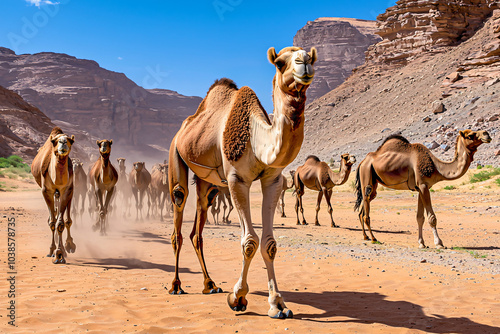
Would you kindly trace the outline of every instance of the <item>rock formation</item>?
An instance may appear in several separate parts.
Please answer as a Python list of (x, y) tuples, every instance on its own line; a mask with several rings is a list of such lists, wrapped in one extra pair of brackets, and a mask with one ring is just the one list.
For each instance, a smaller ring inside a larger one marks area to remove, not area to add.
[(444, 0), (399, 0), (396, 5), (387, 9), (385, 13), (381, 14), (377, 17), (378, 29), (377, 33), (383, 40), (370, 48), (367, 54), (367, 62), (372, 63), (398, 63), (405, 64), (416, 56), (429, 52), (437, 52), (441, 51), (440, 47), (456, 45), (472, 36), (482, 25), (485, 20), (499, 4), (494, 0), (458, 0), (454, 1)]
[(364, 63), (365, 59), (365, 52), (369, 46), (380, 40), (380, 38), (374, 34), (376, 30), (376, 22), (372, 21), (343, 18), (319, 18), (314, 21), (310, 21), (302, 28), (297, 33), (294, 38), (293, 45), (302, 47), (308, 49), (313, 46), (317, 48), (319, 56), (318, 60), (315, 64), (315, 78), (311, 86), (308, 90), (308, 103), (332, 90), (343, 82), (351, 73), (354, 68)]
[(138, 147), (138, 145), (161, 145), (167, 149), (171, 139), (187, 116), (193, 114), (202, 98), (183, 96), (172, 91), (158, 89), (147, 90), (137, 85), (123, 74), (101, 68), (95, 61), (79, 59), (65, 54), (44, 52), (42, 53), (17, 55), (11, 50), (0, 47), (0, 85), (17, 92), (26, 100), (39, 108), (56, 124), (60, 122), (87, 131), (93, 136), (100, 138), (113, 138), (118, 147)]

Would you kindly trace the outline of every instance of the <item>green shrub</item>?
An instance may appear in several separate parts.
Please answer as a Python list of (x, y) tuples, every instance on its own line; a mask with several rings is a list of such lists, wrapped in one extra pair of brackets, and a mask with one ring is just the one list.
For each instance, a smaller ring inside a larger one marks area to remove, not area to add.
[(497, 178), (495, 181), (498, 186), (500, 186), (500, 178)]
[(452, 190), (456, 189), (456, 187), (452, 185), (448, 185), (450, 186), (445, 186), (444, 189), (447, 190)]
[(483, 168), (483, 166), (481, 165), (477, 165), (477, 168), (478, 170)]
[(494, 168), (490, 170), (486, 170), (473, 174), (470, 178), (470, 182), (473, 183), (485, 181), (496, 175), (500, 175), (500, 168)]

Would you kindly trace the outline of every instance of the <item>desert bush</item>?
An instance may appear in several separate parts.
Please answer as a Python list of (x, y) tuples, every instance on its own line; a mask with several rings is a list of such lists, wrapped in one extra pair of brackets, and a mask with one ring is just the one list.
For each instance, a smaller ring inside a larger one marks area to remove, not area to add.
[(496, 175), (500, 175), (500, 168), (493, 168), (489, 170), (485, 170), (474, 174), (470, 177), (470, 181), (471, 183), (475, 183), (485, 181)]
[(500, 178), (497, 178), (495, 181), (498, 186), (500, 186)]
[(447, 190), (452, 190), (456, 189), (456, 187), (452, 185), (448, 185), (450, 186), (445, 186), (444, 189)]
[(28, 176), (31, 170), (30, 165), (23, 162), (22, 158), (16, 155), (12, 155), (7, 158), (3, 157), (0, 157), (0, 176), (6, 176), (10, 178), (17, 178), (17, 176), (25, 177)]

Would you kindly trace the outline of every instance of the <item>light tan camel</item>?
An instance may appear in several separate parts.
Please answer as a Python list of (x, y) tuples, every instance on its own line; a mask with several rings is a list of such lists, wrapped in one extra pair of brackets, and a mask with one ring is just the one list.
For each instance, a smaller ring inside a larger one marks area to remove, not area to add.
[[(211, 207), (211, 212), (214, 220), (214, 224), (217, 225), (219, 221), (218, 220), (221, 209), (221, 204), (223, 209), (222, 223), (226, 224), (230, 224), (229, 216), (233, 209), (234, 208), (232, 202), (230, 193), (228, 187), (217, 187), (219, 191)], [(226, 215), (226, 211), (230, 207), (227, 213)]]
[(73, 203), (73, 209), (76, 215), (82, 217), (84, 212), (85, 206), (85, 201), (87, 194), (88, 188), (88, 184), (87, 175), (84, 170), (83, 164), (80, 160), (76, 159), (72, 159), (74, 180), (74, 191), (72, 203)]
[(106, 232), (109, 205), (115, 190), (115, 186), (118, 180), (118, 173), (109, 160), (111, 151), (112, 140), (97, 140), (96, 143), (99, 148), (100, 157), (93, 165), (90, 172), (91, 182), (91, 187), (95, 195), (96, 203), (96, 210), (98, 214), (96, 221), (93, 227), (94, 230), (99, 230), (101, 234), (105, 234)]
[(157, 168), (153, 168), (151, 176), (151, 185), (150, 183), (152, 201), (159, 210), (160, 216), (160, 221), (163, 221), (163, 211), (165, 208), (168, 215), (170, 212), (171, 203), (169, 194), (168, 177), (168, 164), (159, 164)]
[(297, 217), (297, 225), (300, 225), (299, 214), (299, 207), (303, 218), (302, 225), (308, 225), (304, 217), (304, 212), (302, 202), (302, 197), (304, 193), (304, 188), (306, 187), (312, 190), (319, 191), (317, 200), (316, 211), (315, 225), (319, 227), (318, 215), (323, 195), (324, 195), (328, 206), (328, 210), (331, 220), (331, 227), (338, 227), (333, 220), (333, 209), (330, 201), (333, 187), (344, 184), (347, 180), (350, 174), (352, 166), (357, 160), (354, 156), (347, 154), (341, 154), (340, 169), (338, 173), (333, 172), (327, 163), (319, 160), (315, 155), (307, 156), (305, 164), (297, 168), (294, 177), (294, 184), (296, 197), (296, 202), (295, 209)]
[(118, 181), (116, 185), (116, 201), (118, 202), (117, 207), (117, 211), (120, 207), (123, 211), (123, 217), (129, 216), (130, 218), (131, 212), (130, 214), (131, 207), (130, 203), (132, 196), (132, 189), (126, 171), (125, 158), (117, 158), (118, 166)]
[[(74, 136), (69, 137), (58, 127), (54, 127), (44, 145), (40, 148), (31, 165), (31, 171), (37, 183), (42, 189), (42, 194), (46, 202), (49, 212), (48, 224), (52, 232), (52, 242), (49, 251), (48, 257), (55, 256), (53, 263), (65, 263), (66, 251), (71, 252), (75, 251), (76, 247), (71, 236), (70, 230), (72, 223), (70, 212), (73, 193), (73, 169), (71, 159), (68, 158), (74, 141)], [(67, 230), (67, 237), (65, 245), (62, 244), (62, 236), (65, 226)], [(56, 228), (58, 237), (57, 250), (55, 242), (55, 232)], [(66, 221), (63, 221), (63, 217), (66, 212)]]
[(262, 235), (261, 252), (267, 269), (270, 307), (268, 315), (274, 318), (292, 317), (292, 312), (287, 308), (278, 288), (273, 263), (277, 249), (273, 233), (273, 216), (281, 189), (280, 179), (282, 170), (294, 160), (300, 149), (303, 140), (304, 122), (305, 93), (314, 76), (313, 64), (317, 57), (316, 50), (312, 48), (310, 54), (298, 47), (287, 47), (276, 54), (274, 47), (268, 50), (268, 59), (277, 68), (273, 83), (274, 120), (272, 124), (255, 94), (249, 87), (238, 88), (230, 79), (217, 80), (211, 87), (194, 115), (187, 118), (172, 141), (169, 153), (169, 178), (170, 192), (174, 206), (174, 231), (172, 235), (172, 243), (176, 259), (175, 275), (170, 293), (178, 294), (183, 293), (179, 276), (179, 256), (183, 241), (181, 230), (184, 209), (188, 192), (188, 169), (192, 170), (197, 176), (197, 210), (194, 226), (190, 238), (197, 254), (205, 277), (203, 293), (222, 292), (209, 277), (204, 260), (202, 232), (207, 216), (207, 208), (217, 191), (215, 186), (228, 187), (234, 204), (238, 212), (242, 229), (242, 241), (243, 266), (240, 278), (228, 296), (228, 304), (233, 311), (245, 311), (247, 306), (246, 296), (248, 292), (247, 276), (250, 263), (258, 249), (259, 239), (253, 227), (250, 213), (249, 190), (253, 181), (260, 180), (263, 195), (262, 208)]
[[(276, 210), (280, 212), (281, 213), (281, 217), (286, 217), (285, 210), (284, 211), (285, 206), (284, 195), (285, 197), (285, 192), (289, 189), (293, 188), (293, 176), (291, 184), (288, 183), (286, 176), (282, 173), (282, 188), (280, 196), (280, 201), (277, 206)], [(295, 171), (290, 171), (290, 173), (294, 172)]]
[(134, 166), (129, 176), (129, 181), (131, 185), (136, 204), (136, 220), (139, 220), (139, 213), (141, 218), (140, 219), (143, 219), (142, 215), (143, 199), (145, 194), (149, 195), (148, 196), (148, 208), (147, 217), (148, 219), (150, 214), (151, 200), (151, 196), (149, 186), (151, 182), (151, 175), (147, 170), (145, 166), (145, 162), (136, 162), (132, 165)]
[(424, 213), (427, 217), (427, 220), (433, 232), (436, 248), (440, 249), (444, 247), (437, 231), (437, 221), (431, 204), (430, 189), (435, 183), (445, 180), (456, 180), (465, 174), (473, 160), (473, 156), (480, 145), (491, 141), (489, 134), (485, 131), (464, 130), (458, 133), (454, 159), (450, 162), (444, 162), (435, 157), (424, 145), (416, 143), (412, 144), (402, 136), (394, 135), (387, 138), (376, 152), (368, 153), (367, 157), (361, 162), (357, 170), (356, 179), (356, 187), (357, 199), (354, 209), (361, 208), (359, 216), (365, 240), (370, 240), (365, 232), (364, 223), (368, 228), (373, 242), (377, 241), (372, 232), (370, 222), (370, 203), (376, 196), (376, 191), (378, 183), (388, 188), (402, 190), (418, 191), (417, 223), (419, 232), (418, 237), (419, 248), (426, 248), (421, 230), (425, 220)]

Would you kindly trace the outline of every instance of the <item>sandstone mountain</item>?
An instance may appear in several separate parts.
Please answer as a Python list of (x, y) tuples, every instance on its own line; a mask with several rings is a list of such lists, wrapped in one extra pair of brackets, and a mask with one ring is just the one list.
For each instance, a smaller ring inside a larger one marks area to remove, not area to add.
[(365, 52), (369, 46), (381, 40), (379, 36), (375, 35), (376, 27), (376, 21), (372, 21), (346, 18), (319, 18), (314, 21), (310, 21), (302, 28), (296, 34), (293, 41), (293, 46), (299, 46), (308, 50), (313, 46), (317, 48), (319, 57), (315, 65), (315, 78), (311, 86), (308, 90), (308, 103), (332, 90), (344, 82), (346, 78), (350, 76), (353, 69), (364, 63), (365, 59)]
[[(6, 157), (12, 155), (17, 155), (22, 157), (25, 161), (29, 162), (33, 159), (37, 152), (38, 148), (42, 146), (51, 130), (56, 124), (52, 123), (48, 117), (37, 108), (25, 101), (20, 95), (1, 86), (0, 87), (0, 157)], [(69, 127), (63, 126), (66, 124), (60, 124), (61, 128), (69, 135), (75, 135), (76, 143), (70, 156), (82, 159), (86, 158), (93, 147), (93, 138), (90, 138), (87, 133), (80, 131), (74, 131)]]
[(357, 156), (360, 162), (369, 151), (375, 150), (388, 135), (398, 132), (413, 142), (421, 142), (431, 148), (434, 154), (445, 160), (453, 158), (455, 139), (459, 130), (467, 128), (488, 130), (493, 139), (492, 143), (483, 145), (475, 156), (476, 163), (500, 165), (500, 18), (500, 11), (491, 1), (483, 0), (473, 2), (464, 0), (452, 2), (433, 0), (409, 1), (401, 0), (378, 17), (378, 25), (382, 30), (378, 33), (385, 39), (368, 49), (366, 63), (355, 69), (353, 74), (340, 86), (308, 105), (306, 112), (305, 138), (300, 154), (290, 168), (300, 165), (308, 154), (315, 154), (324, 160), (338, 160), (341, 153), (348, 152)]
[(11, 50), (0, 47), (0, 85), (19, 93), (24, 99), (41, 110), (57, 125), (61, 125), (64, 131), (68, 128), (75, 131), (86, 131), (92, 136), (99, 138), (114, 139), (116, 154), (135, 153), (136, 158), (158, 155), (165, 157), (171, 140), (180, 126), (181, 122), (189, 115), (193, 114), (201, 101), (200, 97), (187, 97), (172, 91), (159, 89), (147, 90), (137, 85), (123, 74), (101, 68), (95, 61), (80, 59), (64, 54), (46, 52), (34, 54), (17, 55)]

